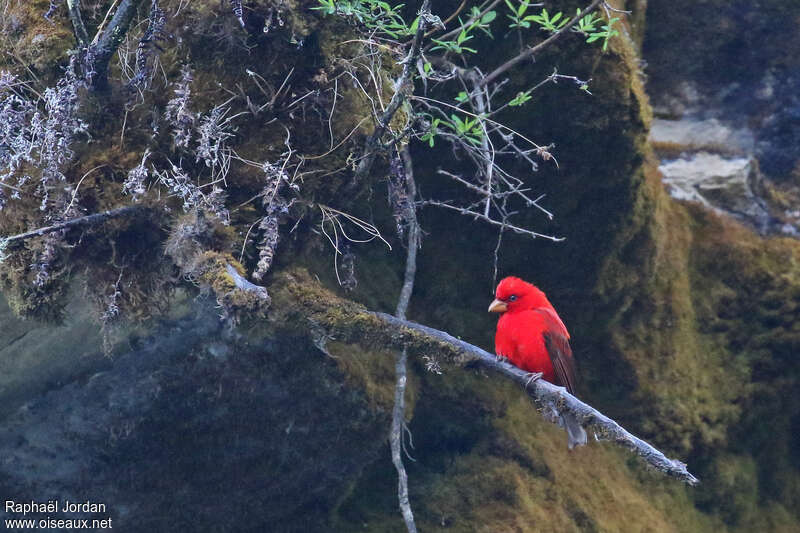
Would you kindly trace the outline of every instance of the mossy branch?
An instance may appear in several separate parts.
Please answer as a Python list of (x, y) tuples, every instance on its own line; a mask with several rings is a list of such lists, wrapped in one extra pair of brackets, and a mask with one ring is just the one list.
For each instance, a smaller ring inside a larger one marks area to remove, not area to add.
[(692, 485), (698, 484), (699, 480), (687, 470), (686, 464), (667, 457), (660, 451), (645, 441), (633, 435), (607, 416), (568, 393), (564, 387), (560, 387), (543, 380), (537, 380), (529, 383), (529, 374), (518, 368), (475, 346), (454, 337), (445, 332), (383, 313), (371, 312), (371, 314), (396, 330), (409, 329), (422, 334), (441, 343), (447, 344), (462, 355), (473, 360), (475, 364), (492, 370), (523, 386), (528, 394), (539, 403), (554, 405), (558, 410), (571, 413), (585, 426), (594, 431), (599, 439), (611, 441), (635, 453), (647, 463), (663, 473)]
[(480, 348), (456, 338), (445, 332), (384, 313), (369, 311), (362, 306), (337, 297), (321, 287), (303, 270), (277, 277), (272, 286), (275, 295), (273, 309), (279, 309), (282, 316), (274, 315), (272, 318), (297, 327), (301, 324), (312, 323), (343, 342), (353, 342), (365, 346), (406, 349), (411, 353), (430, 353), (435, 351), (456, 364), (474, 364), (494, 371), (524, 387), (529, 396), (539, 403), (573, 414), (586, 428), (594, 432), (599, 439), (612, 441), (636, 454), (648, 464), (667, 475), (693, 485), (700, 481), (688, 471), (684, 463), (667, 457), (660, 451), (645, 441), (634, 436), (610, 418), (568, 393), (565, 389), (541, 380), (530, 383), (528, 374)]
[(61, 230), (69, 229), (81, 226), (90, 226), (99, 224), (113, 218), (130, 215), (144, 210), (146, 206), (138, 205), (131, 205), (103, 212), (76, 218), (55, 224), (8, 237), (0, 237), (0, 242), (4, 246), (20, 243), (25, 240)]

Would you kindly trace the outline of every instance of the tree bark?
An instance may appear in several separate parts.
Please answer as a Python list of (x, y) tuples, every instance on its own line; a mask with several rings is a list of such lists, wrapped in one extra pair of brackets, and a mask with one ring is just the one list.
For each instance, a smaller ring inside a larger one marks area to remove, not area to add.
[(132, 21), (142, 0), (123, 0), (117, 9), (109, 25), (102, 33), (93, 49), (93, 65), (95, 73), (92, 84), (95, 90), (104, 90), (108, 88), (108, 69), (109, 63), (128, 31)]
[(631, 434), (613, 420), (567, 392), (565, 388), (554, 385), (541, 379), (529, 383), (528, 374), (482, 349), (454, 337), (445, 332), (393, 316), (385, 313), (371, 312), (371, 314), (396, 331), (412, 330), (452, 348), (461, 356), (465, 356), (479, 366), (492, 370), (523, 386), (530, 397), (542, 404), (552, 406), (559, 411), (572, 413), (582, 425), (595, 433), (598, 440), (609, 440), (635, 453), (648, 464), (667, 475), (693, 485), (699, 483), (698, 479), (687, 470), (686, 464), (667, 457), (660, 451), (645, 441)]
[[(392, 424), (390, 434), (390, 446), (393, 463), (398, 473), (398, 497), (400, 510), (409, 533), (418, 533), (408, 495), (408, 479), (402, 458), (402, 443), (403, 427), (405, 423), (405, 393), (407, 381), (407, 347), (397, 352), (395, 361), (396, 381)], [(396, 309), (395, 316), (404, 321), (413, 290), (416, 272), (416, 260), (419, 243), (420, 232), (415, 209), (416, 188), (411, 157), (407, 147), (401, 150), (405, 180), (406, 192), (408, 201), (405, 215), (408, 223), (408, 236), (406, 264), (403, 284)]]

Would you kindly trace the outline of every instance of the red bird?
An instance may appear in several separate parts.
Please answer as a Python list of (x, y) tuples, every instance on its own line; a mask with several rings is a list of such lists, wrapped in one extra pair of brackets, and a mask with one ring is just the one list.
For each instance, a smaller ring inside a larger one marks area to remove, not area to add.
[[(498, 284), (495, 294), (496, 299), (490, 305), (488, 311), (501, 313), (497, 326), (495, 341), (495, 350), (497, 355), (508, 359), (512, 364), (525, 371), (537, 374), (547, 381), (565, 387), (569, 393), (574, 394), (576, 379), (575, 363), (569, 343), (570, 336), (564, 324), (543, 292), (533, 285), (515, 277), (507, 277)], [(561, 417), (568, 434), (568, 444), (570, 449), (577, 445), (586, 444), (586, 433), (576, 419), (566, 412)]]

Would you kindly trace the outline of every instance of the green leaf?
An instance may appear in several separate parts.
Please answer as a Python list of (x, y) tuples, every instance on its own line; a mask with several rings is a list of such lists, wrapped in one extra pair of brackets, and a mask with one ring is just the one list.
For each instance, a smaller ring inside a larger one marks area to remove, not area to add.
[(464, 103), (468, 100), (468, 96), (466, 92), (462, 91), (456, 96), (455, 100), (460, 103)]
[(488, 24), (495, 20), (497, 14), (496, 11), (490, 11), (485, 14), (481, 20), (481, 24)]
[(530, 92), (526, 91), (527, 92), (519, 92), (507, 105), (514, 107), (520, 106), (527, 102), (527, 101), (531, 99)]
[(413, 22), (409, 29), (409, 33), (411, 34), (415, 34), (419, 25), (419, 21), (420, 19), (418, 16)]

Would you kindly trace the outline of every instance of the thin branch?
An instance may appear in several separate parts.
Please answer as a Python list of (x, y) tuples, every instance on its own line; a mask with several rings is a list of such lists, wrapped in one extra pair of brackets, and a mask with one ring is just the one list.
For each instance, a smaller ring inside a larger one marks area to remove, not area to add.
[(113, 12), (115, 7), (119, 0), (115, 0), (112, 4), (108, 9), (105, 14), (103, 19), (99, 25), (98, 24), (97, 30), (95, 36), (92, 41), (92, 44), (96, 44), (102, 33), (103, 28), (104, 28), (109, 16)]
[(76, 185), (69, 203), (65, 209), (64, 214), (68, 213), (72, 207), (76, 199), (80, 186), (85, 178), (94, 171), (101, 168), (105, 167), (108, 165), (102, 164), (91, 169), (84, 174), (80, 179)]
[(422, 334), (436, 343), (442, 344), (451, 350), (480, 366), (494, 371), (523, 386), (530, 397), (541, 404), (554, 406), (558, 411), (571, 413), (584, 426), (592, 429), (600, 440), (609, 440), (633, 452), (648, 464), (667, 475), (692, 485), (699, 483), (698, 479), (687, 470), (687, 466), (680, 461), (666, 457), (663, 453), (645, 441), (633, 435), (607, 416), (568, 393), (565, 388), (554, 385), (544, 380), (537, 380), (529, 383), (530, 377), (526, 372), (502, 360), (480, 348), (452, 336), (445, 332), (384, 313), (370, 312), (368, 313), (394, 329), (395, 334), (404, 330), (410, 330)]
[(554, 33), (548, 38), (532, 48), (527, 49), (498, 67), (479, 81), (479, 86), (485, 86), (492, 82), (497, 78), (524, 60), (540, 52), (551, 45), (574, 26), (578, 21), (597, 7), (604, 0), (594, 0), (591, 4), (575, 16), (565, 25), (559, 30)]
[(396, 380), (393, 413), (390, 434), (390, 444), (392, 460), (398, 475), (398, 497), (400, 510), (407, 529), (409, 533), (418, 533), (416, 528), (408, 494), (408, 477), (401, 457), (402, 445), (402, 432), (405, 415), (405, 391), (407, 380), (406, 364), (407, 360), (407, 348), (403, 348), (396, 356), (395, 364)]
[(406, 97), (405, 86), (411, 82), (417, 60), (421, 51), (421, 47), (425, 30), (431, 24), (433, 17), (430, 11), (430, 0), (424, 0), (419, 13), (419, 23), (409, 53), (405, 59), (402, 73), (396, 84), (395, 91), (388, 105), (379, 118), (374, 131), (366, 141), (364, 153), (355, 172), (354, 181), (357, 182), (370, 171), (376, 157), (381, 138), (388, 128), (390, 122)]
[[(461, 24), (452, 30), (438, 37), (440, 41), (446, 40), (458, 34), (464, 28), (469, 28), (473, 23), (482, 19), (484, 15), (490, 11), (499, 4), (501, 0), (493, 0), (490, 4), (477, 15), (468, 19), (465, 23)], [(444, 21), (444, 25), (452, 21), (453, 15)], [(426, 34), (426, 37), (430, 37), (434, 32), (433, 31)], [(426, 48), (426, 51), (431, 45), (430, 43)], [(453, 14), (457, 15), (458, 11)]]
[(496, 220), (481, 213), (465, 208), (456, 206), (443, 202), (432, 200), (424, 200), (420, 205), (429, 205), (449, 209), (457, 212), (463, 215), (475, 218), (496, 226), (502, 227), (515, 233), (527, 235), (534, 238), (542, 238), (550, 240), (554, 242), (560, 242), (566, 239), (562, 237), (556, 237), (536, 232), (523, 228)]
[(80, 0), (67, 0), (68, 11), (70, 19), (72, 23), (74, 32), (79, 49), (86, 47), (89, 43), (89, 39), (87, 31), (83, 21), (80, 9)]
[(405, 173), (406, 191), (409, 200), (405, 215), (408, 225), (408, 246), (404, 281), (395, 314), (401, 319), (405, 319), (415, 280), (417, 251), (420, 243), (420, 230), (415, 210), (416, 186), (413, 171), (412, 162), (408, 147), (404, 147), (400, 152)]
[[(390, 444), (392, 460), (398, 474), (398, 497), (400, 510), (409, 533), (416, 533), (417, 531), (408, 495), (408, 477), (402, 459), (402, 432), (405, 422), (405, 392), (407, 380), (407, 348), (405, 347), (396, 354), (395, 364), (396, 380), (392, 423), (390, 433)], [(404, 216), (408, 224), (408, 244), (404, 282), (399, 296), (395, 314), (398, 319), (405, 320), (408, 307), (413, 290), (417, 266), (416, 262), (417, 250), (419, 245), (420, 233), (414, 201), (416, 196), (416, 188), (411, 157), (407, 146), (401, 152), (407, 199)]]
[(76, 227), (97, 225), (110, 219), (134, 214), (145, 209), (143, 205), (131, 205), (103, 212), (72, 219), (49, 226), (40, 228), (23, 233), (6, 237), (0, 237), (0, 241), (5, 245), (23, 241), (27, 239), (44, 235), (57, 231)]

